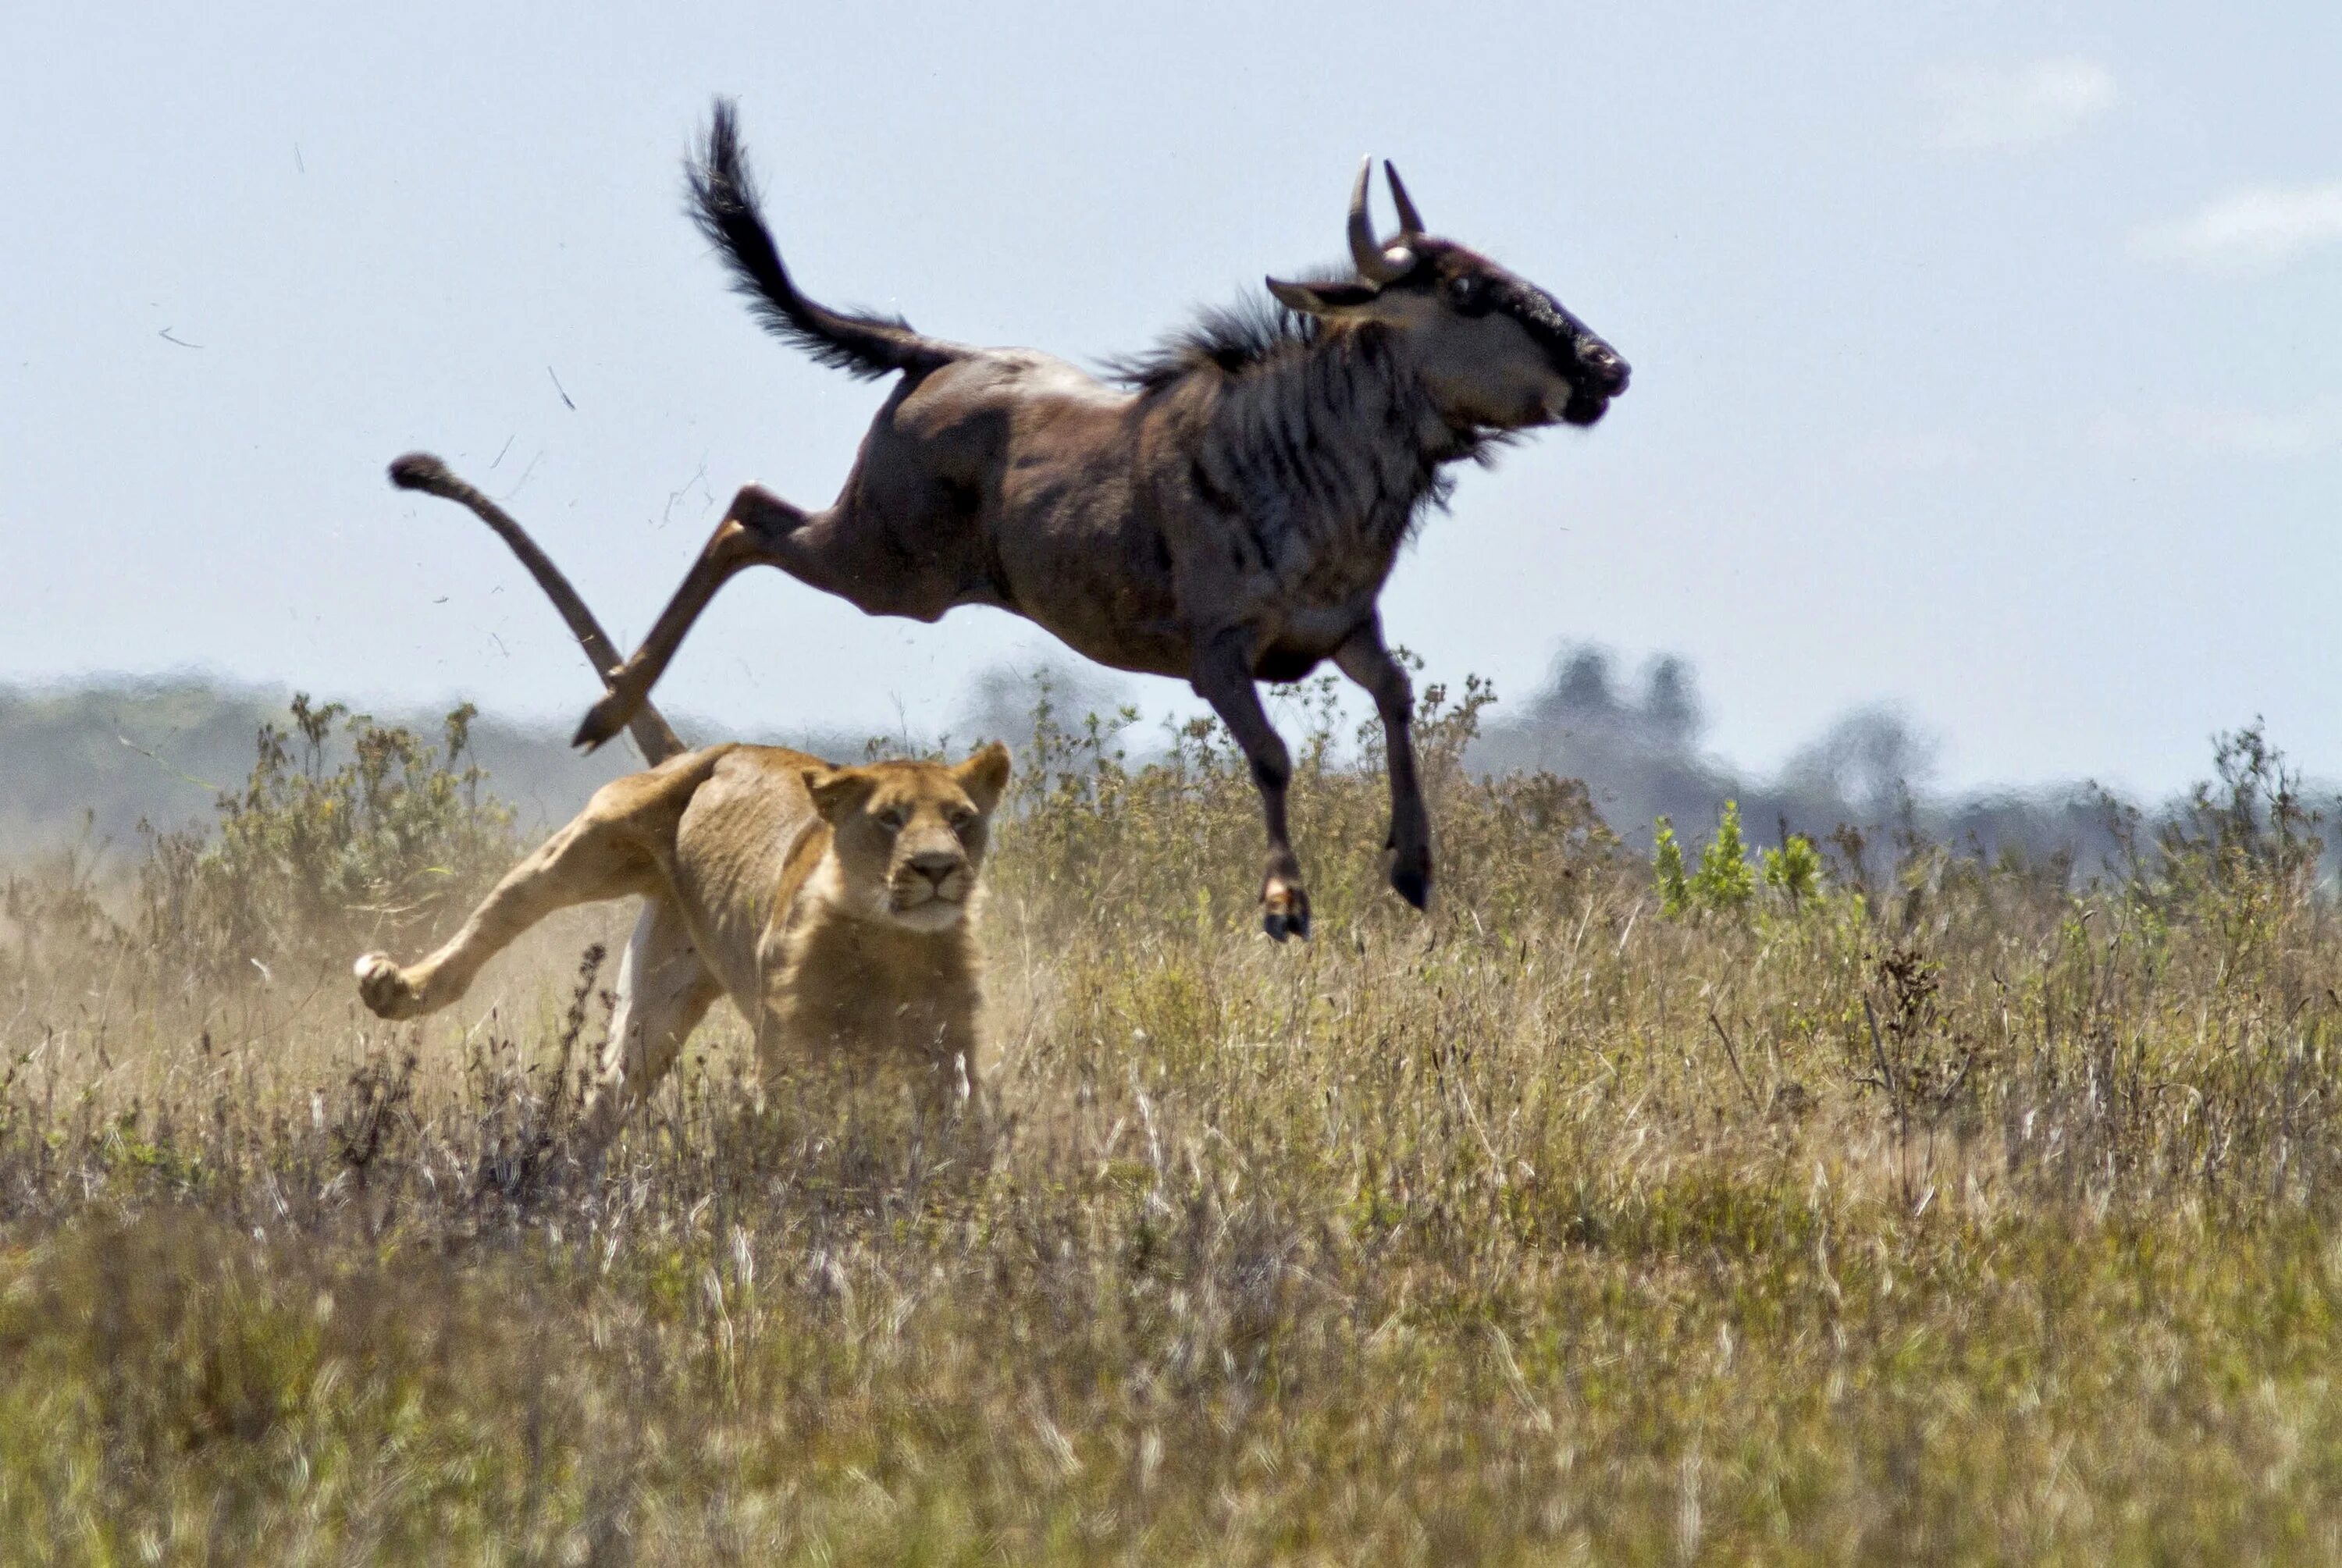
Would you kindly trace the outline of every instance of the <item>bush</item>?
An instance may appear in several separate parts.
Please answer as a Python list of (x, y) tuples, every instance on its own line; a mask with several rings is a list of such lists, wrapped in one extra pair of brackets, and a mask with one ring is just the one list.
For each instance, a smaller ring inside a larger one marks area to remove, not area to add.
[(154, 951), (213, 983), (290, 963), (346, 962), (362, 946), (411, 947), (475, 901), (515, 854), (514, 811), (481, 791), (486, 774), (469, 756), (470, 704), (448, 713), (438, 749), (404, 727), (382, 725), (335, 703), (314, 705), (305, 693), (293, 698), (291, 728), (264, 724), (257, 736), (255, 764), (242, 793), (220, 797), (217, 830), (154, 834), (140, 876), (136, 929)]
[(1749, 860), (1736, 801), (1725, 801), (1715, 834), (1699, 854), (1696, 868), (1687, 870), (1683, 846), (1666, 816), (1654, 822), (1653, 882), (1664, 914), (1673, 919), (1698, 914), (1740, 918), (1752, 911), (1760, 887), (1773, 894), (1776, 905), (1794, 914), (1817, 904), (1825, 895), (1825, 872), (1820, 852), (1808, 837), (1783, 830), (1781, 846), (1765, 850), (1755, 864)]

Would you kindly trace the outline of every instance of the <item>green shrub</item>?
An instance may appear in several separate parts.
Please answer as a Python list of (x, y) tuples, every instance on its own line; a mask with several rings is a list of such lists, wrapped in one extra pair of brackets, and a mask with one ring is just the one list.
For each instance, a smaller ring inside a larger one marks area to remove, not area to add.
[(1814, 842), (1803, 834), (1787, 834), (1780, 848), (1764, 850), (1761, 858), (1763, 884), (1780, 895), (1793, 912), (1803, 909), (1822, 896), (1823, 861)]
[(1655, 885), (1661, 901), (1662, 913), (1670, 918), (1680, 918), (1694, 907), (1694, 894), (1687, 876), (1683, 849), (1668, 817), (1662, 815), (1655, 820), (1654, 854)]
[(1654, 820), (1653, 884), (1664, 914), (1672, 919), (1696, 914), (1736, 917), (1752, 913), (1761, 885), (1792, 915), (1815, 905), (1824, 897), (1824, 864), (1817, 845), (1807, 836), (1785, 832), (1781, 846), (1766, 850), (1752, 863), (1744, 839), (1736, 801), (1727, 800), (1722, 807), (1716, 833), (1699, 853), (1696, 866), (1687, 869), (1685, 849), (1667, 817)]
[(1719, 913), (1735, 913), (1746, 907), (1756, 893), (1756, 874), (1747, 859), (1742, 836), (1736, 801), (1727, 800), (1722, 808), (1716, 833), (1703, 851), (1698, 866), (1689, 880), (1693, 901), (1701, 907)]
[(404, 726), (385, 726), (336, 703), (314, 705), (305, 693), (293, 698), (291, 729), (264, 724), (257, 736), (255, 763), (242, 793), (220, 797), (216, 830), (155, 834), (140, 876), (139, 929), (151, 947), (214, 979), (315, 957), (345, 962), (361, 945), (410, 946), (451, 914), (465, 911), (515, 853), (514, 812), (481, 789), (486, 774), (469, 756), (470, 704), (448, 713), (437, 749)]

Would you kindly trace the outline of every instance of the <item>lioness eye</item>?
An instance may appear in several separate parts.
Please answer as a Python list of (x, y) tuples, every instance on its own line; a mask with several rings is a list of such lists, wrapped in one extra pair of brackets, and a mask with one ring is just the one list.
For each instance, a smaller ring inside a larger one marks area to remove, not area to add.
[(876, 819), (883, 827), (889, 831), (897, 831), (904, 825), (906, 819), (906, 814), (901, 807), (887, 807), (876, 814)]
[(956, 833), (964, 831), (976, 820), (976, 813), (964, 806), (952, 809), (948, 818), (951, 827)]

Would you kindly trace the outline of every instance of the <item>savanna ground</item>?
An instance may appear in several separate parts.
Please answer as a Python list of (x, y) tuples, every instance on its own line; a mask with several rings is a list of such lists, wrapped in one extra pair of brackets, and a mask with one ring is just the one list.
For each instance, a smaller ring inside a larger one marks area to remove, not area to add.
[(461, 759), (462, 714), (440, 745), (305, 708), (209, 836), (149, 843), (133, 886), (59, 864), (10, 881), (0, 927), (0, 1549), (9, 1561), (991, 1562), (2297, 1561), (2342, 1556), (2342, 946), (2307, 812), (2255, 734), (2222, 745), (2217, 780), (2168, 824), (2129, 823), (2130, 864), (2096, 876), (1909, 841), (1741, 849), (1733, 828), (1678, 823), (1653, 859), (1623, 851), (1576, 784), (1538, 776), (1476, 783), (1455, 764), (1480, 694), (1424, 714), (1445, 879), (1434, 914), (1416, 917), (1379, 885), (1383, 806), (1371, 742), (1350, 766), (1324, 722), (1300, 771), (1296, 819), (1321, 915), (1317, 941), (1277, 948), (1256, 934), (1257, 812), (1240, 762), (1205, 727), (1146, 767), (1119, 761), (1110, 726), (1041, 724), (991, 868), (996, 1115), (987, 1128), (927, 1137), (884, 1085), (753, 1084), (728, 1012), (596, 1178), (564, 1158), (577, 1079), (608, 1013), (589, 945), (622, 940), (628, 911), (579, 911), (499, 962), (467, 1002), (420, 1026), (385, 1026), (357, 1008), (345, 965), (365, 945), (415, 950), (503, 866), (514, 828)]

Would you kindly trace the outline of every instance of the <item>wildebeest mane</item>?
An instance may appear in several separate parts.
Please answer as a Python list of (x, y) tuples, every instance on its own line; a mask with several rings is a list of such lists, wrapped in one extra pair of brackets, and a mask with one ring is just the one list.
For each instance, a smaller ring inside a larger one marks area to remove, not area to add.
[(1168, 334), (1149, 350), (1106, 359), (1102, 366), (1107, 379), (1142, 394), (1160, 393), (1198, 371), (1239, 375), (1290, 353), (1307, 350), (1320, 339), (1316, 319), (1286, 309), (1265, 293), (1248, 294), (1227, 305), (1203, 307), (1188, 324)]
[[(1375, 325), (1354, 331), (1329, 330), (1318, 318), (1288, 309), (1264, 293), (1202, 310), (1148, 351), (1103, 362), (1106, 377), (1146, 397), (1159, 396), (1204, 376), (1240, 401), (1228, 404), (1195, 473), (1210, 478), (1212, 498), (1247, 516), (1281, 513), (1287, 494), (1305, 493), (1390, 543), (1412, 534), (1426, 514), (1447, 507), (1455, 481), (1441, 466), (1463, 459), (1486, 464), (1513, 438), (1507, 432), (1449, 425), (1427, 445), (1421, 390), (1393, 358), (1391, 340)], [(1362, 416), (1376, 422), (1363, 445), (1352, 428)]]
[[(1106, 380), (1144, 394), (1157, 394), (1200, 373), (1236, 378), (1305, 356), (1331, 345), (1319, 319), (1290, 310), (1264, 292), (1245, 294), (1227, 305), (1200, 307), (1189, 323), (1169, 333), (1146, 351), (1104, 359), (1100, 367)], [(1484, 429), (1451, 430), (1449, 441), (1436, 454), (1441, 462), (1466, 460), (1486, 464), (1499, 448), (1515, 444), (1516, 434)], [(1433, 505), (1443, 505), (1451, 484), (1442, 480), (1427, 498)], [(1311, 282), (1346, 282), (1345, 274), (1331, 272), (1311, 275)]]

